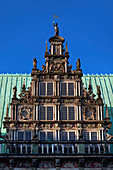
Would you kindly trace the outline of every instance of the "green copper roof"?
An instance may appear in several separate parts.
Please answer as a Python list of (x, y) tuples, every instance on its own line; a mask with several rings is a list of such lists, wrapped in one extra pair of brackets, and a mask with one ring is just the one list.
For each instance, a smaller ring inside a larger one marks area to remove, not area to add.
[[(29, 87), (31, 82), (32, 78), (30, 74), (0, 74), (0, 127), (2, 127), (2, 123), (6, 114), (7, 103), (8, 104), (10, 104), (13, 93), (13, 87), (16, 86), (17, 86), (17, 96), (21, 93), (22, 83), (23, 85), (23, 81), (25, 78), (26, 87)], [(91, 74), (93, 75), (86, 74), (88, 75), (83, 75), (82, 80), (84, 84), (84, 87), (88, 88), (89, 84), (89, 79), (90, 79), (92, 86), (94, 95), (95, 94), (97, 94), (96, 85), (99, 85), (101, 90), (101, 94), (105, 105), (106, 104), (107, 104), (109, 112), (110, 119), (113, 123), (113, 74), (106, 75), (108, 74), (102, 75), (103, 74), (99, 75), (97, 74), (95, 75)], [(113, 126), (112, 124), (112, 128), (109, 133), (113, 135)], [(5, 133), (5, 129), (2, 128), (2, 132)], [(10, 108), (9, 111), (10, 113)]]

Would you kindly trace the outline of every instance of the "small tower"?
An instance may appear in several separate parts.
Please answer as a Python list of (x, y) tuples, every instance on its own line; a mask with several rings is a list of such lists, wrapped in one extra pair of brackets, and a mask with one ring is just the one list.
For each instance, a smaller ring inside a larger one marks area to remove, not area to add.
[(65, 41), (65, 39), (63, 37), (59, 36), (59, 30), (57, 22), (55, 26), (54, 22), (53, 25), (55, 28), (55, 35), (50, 38), (49, 37), (50, 46), (49, 53), (47, 47), (47, 42), (46, 45), (46, 49), (45, 56), (44, 56), (46, 60), (46, 69), (45, 69), (44, 65), (42, 68), (46, 70), (47, 71), (46, 72), (50, 73), (48, 72), (60, 72), (67, 73), (69, 69), (68, 68), (68, 63), (69, 53), (67, 47), (67, 42), (66, 45), (66, 51), (64, 55), (64, 51), (65, 51), (63, 48), (63, 44)]

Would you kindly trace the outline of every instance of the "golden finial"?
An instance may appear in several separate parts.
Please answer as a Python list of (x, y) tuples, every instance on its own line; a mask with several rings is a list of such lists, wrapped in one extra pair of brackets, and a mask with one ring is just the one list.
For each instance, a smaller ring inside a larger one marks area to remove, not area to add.
[(66, 53), (68, 53), (68, 49), (67, 42), (66, 43)]
[(48, 54), (48, 50), (47, 41), (46, 42), (46, 49), (45, 54)]

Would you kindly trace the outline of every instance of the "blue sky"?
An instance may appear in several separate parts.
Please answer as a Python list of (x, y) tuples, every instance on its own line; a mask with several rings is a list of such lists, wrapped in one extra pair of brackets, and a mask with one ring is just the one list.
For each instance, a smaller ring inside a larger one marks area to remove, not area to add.
[(77, 59), (80, 58), (81, 60), (81, 64), (84, 74), (97, 74), (113, 73), (113, 0), (48, 0), (0, 0), (0, 73), (31, 73), (32, 69), (32, 62), (34, 57), (36, 57), (38, 62), (38, 68), (41, 69), (41, 65), (45, 63), (44, 57), (45, 49), (45, 43), (50, 37), (54, 35), (54, 27), (52, 26), (53, 18), (53, 12), (60, 17), (54, 21), (58, 22), (60, 32), (60, 36), (64, 37), (68, 43), (68, 47), (70, 55), (69, 63), (73, 65), (72, 69), (75, 69)]

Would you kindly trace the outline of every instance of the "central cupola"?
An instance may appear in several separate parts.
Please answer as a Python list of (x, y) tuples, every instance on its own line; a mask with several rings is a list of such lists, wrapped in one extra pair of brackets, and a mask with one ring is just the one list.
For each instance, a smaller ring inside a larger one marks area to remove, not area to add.
[(48, 51), (47, 42), (46, 43), (46, 47), (45, 56), (44, 56), (46, 60), (46, 66), (43, 65), (42, 67), (44, 72), (51, 73), (68, 73), (66, 72), (71, 71), (71, 66), (68, 66), (68, 60), (69, 56), (67, 44), (66, 42), (66, 49), (63, 49), (63, 44), (65, 41), (65, 39), (63, 37), (59, 36), (59, 30), (57, 22), (55, 25), (53, 21), (53, 25), (55, 29), (55, 35), (49, 38), (50, 48)]

